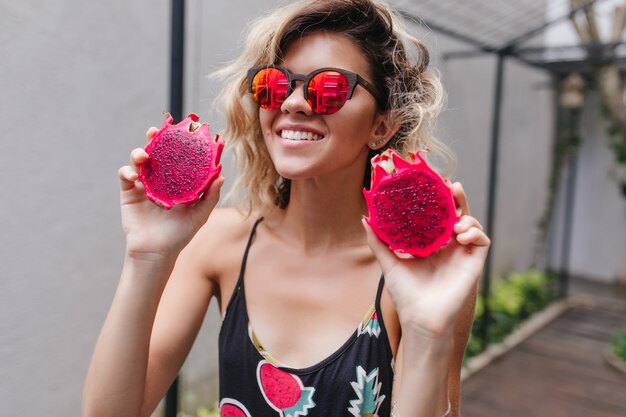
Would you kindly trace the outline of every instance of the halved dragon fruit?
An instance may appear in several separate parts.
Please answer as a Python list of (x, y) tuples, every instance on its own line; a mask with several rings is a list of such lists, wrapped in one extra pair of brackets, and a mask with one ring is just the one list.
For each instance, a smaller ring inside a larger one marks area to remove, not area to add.
[(291, 417), (306, 416), (309, 410), (316, 405), (312, 398), (315, 391), (314, 387), (305, 387), (299, 377), (278, 368), (267, 361), (263, 360), (259, 364), (257, 368), (257, 379), (261, 390), (268, 404), (279, 413), (281, 417)]
[(218, 134), (214, 140), (210, 135), (208, 124), (198, 122), (198, 116), (192, 113), (185, 119), (176, 125), (172, 124), (173, 118), (166, 113), (167, 118), (160, 129), (155, 135), (145, 149), (149, 156), (148, 160), (139, 167), (139, 180), (143, 183), (146, 195), (148, 199), (168, 210), (177, 204), (192, 204), (198, 201), (202, 194), (218, 176), (221, 170), (219, 163), (224, 144)]
[(429, 167), (419, 153), (410, 153), (411, 161), (407, 161), (389, 149), (372, 159), (372, 176), (370, 190), (363, 190), (369, 214), (367, 222), (379, 238), (388, 245), (391, 250), (412, 255), (416, 257), (426, 257), (437, 251), (451, 239), (454, 225), (458, 219), (454, 200), (449, 182)]

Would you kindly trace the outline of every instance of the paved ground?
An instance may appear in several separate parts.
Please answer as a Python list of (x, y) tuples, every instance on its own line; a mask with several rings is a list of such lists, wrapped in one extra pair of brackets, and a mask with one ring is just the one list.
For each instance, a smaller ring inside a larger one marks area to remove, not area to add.
[(626, 417), (626, 374), (621, 373), (606, 363), (603, 355), (608, 342), (617, 329), (626, 328), (626, 302), (607, 298), (595, 298), (596, 302), (569, 308), (555, 320), (513, 349), (465, 381), (462, 390), (461, 417)]

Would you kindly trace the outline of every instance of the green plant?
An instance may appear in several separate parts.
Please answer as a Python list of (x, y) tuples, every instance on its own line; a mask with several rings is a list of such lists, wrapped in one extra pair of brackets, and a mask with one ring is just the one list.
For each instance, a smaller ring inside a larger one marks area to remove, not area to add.
[(195, 413), (191, 414), (180, 411), (178, 412), (177, 417), (219, 417), (219, 410), (211, 410), (205, 407), (199, 407), (196, 411)]
[[(492, 287), (487, 301), (491, 318), (487, 332), (489, 343), (496, 343), (501, 341), (507, 336), (521, 323), (535, 313), (543, 309), (554, 299), (553, 280), (548, 274), (535, 270), (530, 270), (520, 273), (513, 273), (503, 280), (497, 281)], [(485, 302), (482, 296), (478, 296), (474, 316), (474, 325), (466, 351), (466, 358), (474, 356), (486, 349), (487, 342), (478, 335), (480, 324), (483, 319), (485, 308)]]
[(611, 344), (613, 349), (613, 353), (619, 358), (626, 362), (626, 329), (622, 329), (622, 330), (615, 334), (612, 340)]

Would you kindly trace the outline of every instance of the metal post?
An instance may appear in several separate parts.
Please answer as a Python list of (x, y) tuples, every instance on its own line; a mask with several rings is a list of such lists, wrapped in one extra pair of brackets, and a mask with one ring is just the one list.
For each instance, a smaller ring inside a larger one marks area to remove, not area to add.
[(501, 113), (503, 90), (504, 61), (506, 55), (506, 51), (499, 51), (497, 58), (496, 75), (493, 108), (489, 168), (488, 199), (485, 230), (491, 240), (491, 247), (485, 263), (482, 285), (482, 294), (484, 302), (484, 312), (482, 320), (480, 324), (480, 337), (485, 347), (489, 341), (488, 328), (491, 320), (491, 316), (488, 302), (487, 302), (490, 291), (491, 277), (491, 262), (494, 249), (494, 241), (495, 234), (494, 229), (495, 209), (497, 185), (499, 142)]
[(183, 83), (184, 69), (184, 60), (185, 0), (172, 0), (171, 31), (170, 68), (170, 112), (175, 122), (181, 121), (183, 112), (183, 95), (184, 87)]
[[(170, 70), (170, 113), (175, 122), (181, 121), (183, 115), (184, 67), (184, 62), (185, 0), (172, 0), (171, 21)], [(176, 417), (179, 406), (179, 379), (177, 376), (165, 395), (165, 417)]]
[(572, 226), (574, 215), (574, 210), (575, 194), (577, 171), (577, 156), (575, 152), (570, 155), (569, 160), (567, 178), (564, 223), (561, 252), (561, 264), (558, 278), (559, 282), (558, 296), (564, 299), (568, 294), (569, 274), (572, 234), (573, 229)]

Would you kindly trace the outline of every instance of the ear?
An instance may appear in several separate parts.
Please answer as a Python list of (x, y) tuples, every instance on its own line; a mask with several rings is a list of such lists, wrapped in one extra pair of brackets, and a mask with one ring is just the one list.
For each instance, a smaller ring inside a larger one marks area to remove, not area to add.
[(399, 126), (392, 122), (391, 119), (387, 113), (378, 113), (375, 117), (368, 143), (369, 149), (375, 150), (380, 149), (385, 146), (398, 130)]

